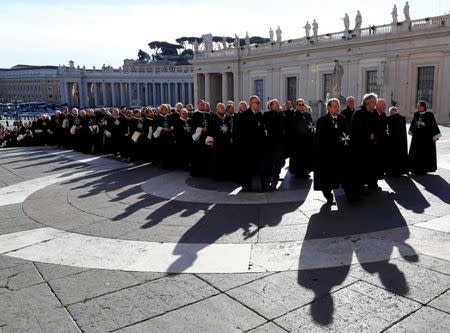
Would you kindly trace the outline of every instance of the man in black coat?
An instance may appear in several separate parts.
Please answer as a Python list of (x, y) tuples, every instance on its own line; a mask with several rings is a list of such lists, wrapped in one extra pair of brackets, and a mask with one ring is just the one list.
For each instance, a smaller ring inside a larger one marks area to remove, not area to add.
[(405, 117), (398, 113), (398, 108), (394, 106), (389, 109), (389, 116), (387, 117), (388, 129), (387, 153), (386, 172), (388, 176), (398, 177), (408, 172), (407, 167), (407, 146), (406, 123)]
[(386, 100), (379, 98), (376, 105), (376, 110), (372, 113), (374, 118), (374, 123), (375, 149), (375, 161), (376, 163), (375, 168), (378, 181), (379, 180), (384, 179), (384, 175), (387, 161), (387, 149), (388, 129), (386, 112)]
[(190, 167), (191, 159), (192, 151), (191, 153), (193, 140), (192, 138), (193, 130), (192, 122), (190, 118), (187, 110), (183, 108), (180, 112), (179, 118), (173, 121), (173, 132), (175, 140), (175, 150), (174, 154), (176, 157), (176, 166), (181, 168), (186, 171), (188, 171)]
[(335, 205), (333, 197), (332, 190), (337, 189), (341, 184), (345, 189), (346, 183), (346, 178), (345, 176), (348, 171), (348, 166), (349, 144), (350, 140), (346, 121), (345, 117), (339, 114), (340, 103), (338, 99), (333, 98), (328, 101), (327, 106), (328, 113), (318, 119), (316, 127), (315, 139), (314, 148), (315, 146), (314, 165), (314, 190), (321, 190), (329, 205)]
[(162, 104), (159, 108), (158, 112), (154, 118), (154, 125), (155, 129), (153, 135), (158, 158), (162, 168), (173, 168), (175, 165), (175, 156), (174, 152), (175, 144), (175, 139), (172, 128), (173, 124), (173, 117), (170, 113), (170, 109), (166, 104)]
[(241, 151), (240, 155), (242, 159), (241, 181), (242, 191), (252, 191), (252, 176), (257, 175), (261, 178), (262, 174), (261, 170), (262, 162), (262, 156), (264, 149), (265, 131), (262, 114), (260, 111), (261, 102), (258, 96), (251, 96), (249, 102), (250, 106), (247, 110), (242, 112), (240, 118), (240, 127), (239, 146)]
[(203, 177), (211, 175), (211, 147), (206, 145), (207, 129), (211, 115), (207, 108), (207, 103), (201, 99), (198, 104), (198, 109), (191, 115), (193, 129), (194, 133), (193, 138), (191, 168), (190, 172), (191, 176), (198, 176)]
[(215, 179), (220, 180), (224, 180), (228, 178), (228, 173), (232, 168), (231, 160), (232, 156), (231, 148), (232, 136), (230, 121), (226, 116), (225, 111), (225, 106), (222, 102), (216, 105), (216, 113), (212, 115), (209, 121), (206, 142), (212, 149), (212, 174)]
[(377, 171), (376, 150), (375, 123), (373, 113), (375, 110), (378, 98), (376, 94), (370, 93), (363, 96), (363, 104), (353, 115), (350, 133), (352, 156), (352, 187), (355, 193), (361, 193), (364, 189), (364, 185), (367, 185), (369, 189), (376, 190), (381, 190), (377, 184)]
[(415, 174), (424, 174), (428, 172), (433, 172), (437, 170), (436, 142), (441, 136), (441, 134), (433, 114), (432, 112), (427, 111), (427, 106), (425, 101), (419, 101), (417, 105), (417, 112), (415, 112), (409, 130), (409, 132), (412, 136), (411, 144), (409, 154), (409, 163), (410, 171)]
[(312, 117), (308, 110), (304, 100), (299, 98), (296, 102), (296, 110), (286, 116), (287, 131), (286, 140), (288, 142), (287, 146), (290, 152), (289, 171), (297, 176), (297, 178), (309, 178), (309, 174), (313, 168), (313, 154), (314, 132), (314, 125)]
[(261, 186), (263, 191), (272, 191), (276, 190), (276, 186), (279, 178), (280, 172), (285, 162), (284, 150), (285, 136), (285, 115), (281, 110), (278, 100), (274, 99), (268, 102), (268, 111), (264, 112), (263, 119), (266, 137), (265, 138), (262, 165), (262, 180)]
[(343, 110), (342, 110), (340, 114), (344, 116), (346, 119), (348, 128), (351, 128), (351, 123), (353, 115), (355, 111), (355, 98), (352, 96), (350, 96), (346, 98), (346, 108)]

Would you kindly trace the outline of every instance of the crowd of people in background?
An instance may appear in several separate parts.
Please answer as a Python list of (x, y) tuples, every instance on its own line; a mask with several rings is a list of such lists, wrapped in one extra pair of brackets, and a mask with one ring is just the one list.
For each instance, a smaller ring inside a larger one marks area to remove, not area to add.
[(237, 182), (242, 186), (242, 191), (255, 191), (255, 176), (259, 177), (260, 191), (276, 191), (284, 163), (289, 159), (289, 171), (299, 178), (309, 178), (312, 171), (314, 176), (314, 189), (321, 191), (329, 204), (335, 204), (332, 190), (342, 187), (349, 200), (358, 200), (364, 192), (381, 190), (376, 181), (388, 176), (399, 176), (410, 173), (419, 174), (436, 171), (437, 167), (435, 143), (441, 136), (432, 112), (427, 112), (427, 104), (420, 100), (409, 129), (412, 139), (409, 154), (407, 148), (406, 121), (395, 106), (391, 107), (388, 115), (386, 101), (371, 93), (364, 96), (361, 106), (355, 110), (355, 97), (346, 98), (346, 107), (341, 111), (340, 100), (332, 98), (327, 103), (327, 113), (314, 122), (309, 107), (303, 99), (296, 100), (294, 105), (288, 100), (282, 107), (277, 99), (272, 99), (263, 107), (258, 96), (251, 96), (249, 101), (218, 103), (213, 112), (208, 101), (199, 100), (197, 110), (190, 104), (184, 106), (178, 102), (173, 110), (169, 104), (163, 104), (156, 108), (146, 107), (138, 109), (130, 109), (125, 107), (108, 109), (102, 108), (97, 112), (91, 109), (82, 110), (65, 108), (50, 116), (46, 114), (31, 121), (16, 122), (13, 130), (0, 129), (0, 147), (53, 145), (89, 154), (111, 154), (115, 157), (137, 163), (148, 163), (166, 169), (179, 168), (190, 172), (191, 176), (206, 177)]

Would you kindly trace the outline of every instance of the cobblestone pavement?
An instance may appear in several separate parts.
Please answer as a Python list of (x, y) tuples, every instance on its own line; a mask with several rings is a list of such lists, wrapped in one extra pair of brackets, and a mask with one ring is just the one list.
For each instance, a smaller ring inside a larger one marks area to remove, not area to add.
[(337, 206), (329, 208), (319, 193), (312, 191), (311, 180), (296, 180), (288, 172), (276, 193), (240, 193), (238, 185), (190, 177), (187, 173), (160, 170), (149, 165), (132, 165), (104, 156), (91, 156), (49, 147), (0, 149), (0, 332), (284, 332), (288, 331), (385, 332), (448, 332), (450, 318), (450, 127), (441, 126), (443, 137), (438, 143), (438, 172), (423, 176), (389, 178), (381, 182), (382, 192), (372, 193), (356, 204), (348, 204), (340, 190), (336, 192)]

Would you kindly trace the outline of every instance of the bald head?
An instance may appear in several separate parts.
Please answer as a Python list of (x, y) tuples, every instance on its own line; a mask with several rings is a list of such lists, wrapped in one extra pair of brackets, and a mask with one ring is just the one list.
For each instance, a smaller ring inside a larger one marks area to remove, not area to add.
[(385, 100), (381, 98), (379, 99), (378, 100), (376, 106), (376, 110), (380, 113), (385, 113), (387, 104)]

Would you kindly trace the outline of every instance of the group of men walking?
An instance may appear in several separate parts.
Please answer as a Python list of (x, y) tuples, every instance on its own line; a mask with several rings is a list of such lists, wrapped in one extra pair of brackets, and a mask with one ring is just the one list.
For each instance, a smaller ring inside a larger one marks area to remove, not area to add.
[(145, 107), (141, 109), (114, 108), (110, 113), (105, 107), (95, 114), (93, 110), (62, 109), (50, 117), (43, 115), (30, 126), (23, 126), (16, 130), (14, 139), (17, 145), (44, 144), (53, 144), (87, 153), (113, 153), (116, 157), (124, 158), (137, 162), (150, 162), (163, 168), (180, 168), (190, 171), (191, 175), (239, 182), (243, 191), (275, 191), (285, 162), (289, 157), (289, 171), (299, 178), (308, 178), (314, 170), (314, 189), (322, 191), (329, 204), (334, 204), (332, 190), (341, 186), (350, 200), (355, 200), (366, 191), (379, 189), (377, 181), (386, 175), (397, 176), (410, 172), (424, 173), (436, 170), (436, 152), (435, 143), (440, 134), (432, 113), (426, 111), (426, 104), (420, 101), (409, 130), (413, 136), (409, 157), (407, 151), (405, 118), (398, 113), (395, 107), (390, 108), (390, 115), (386, 116), (386, 102), (373, 94), (366, 94), (360, 108), (355, 110), (355, 99), (348, 96), (346, 108), (341, 112), (339, 99), (330, 99), (327, 103), (327, 113), (319, 119), (315, 125), (308, 107), (303, 99), (298, 99), (293, 108), (289, 100), (283, 109), (275, 98), (267, 102), (267, 109), (264, 113), (258, 96), (251, 96), (248, 103), (243, 101), (237, 106), (231, 101), (226, 104), (218, 103), (212, 113), (208, 102), (200, 100), (195, 111), (191, 105), (185, 107), (179, 102), (172, 111), (170, 105), (164, 104), (155, 109)]

